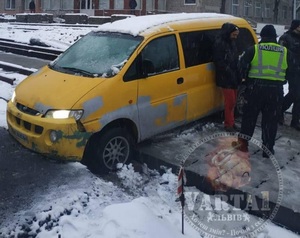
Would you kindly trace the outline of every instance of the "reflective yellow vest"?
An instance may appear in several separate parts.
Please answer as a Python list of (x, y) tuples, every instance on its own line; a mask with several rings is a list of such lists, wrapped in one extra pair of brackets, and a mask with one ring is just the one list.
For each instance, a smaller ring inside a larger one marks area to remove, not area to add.
[(251, 62), (251, 69), (249, 70), (248, 77), (253, 78), (270, 80), (279, 81), (285, 81), (285, 76), (286, 70), (288, 66), (287, 61), (287, 49), (279, 44), (273, 43), (262, 43), (254, 46), (255, 48), (255, 53), (253, 58)]

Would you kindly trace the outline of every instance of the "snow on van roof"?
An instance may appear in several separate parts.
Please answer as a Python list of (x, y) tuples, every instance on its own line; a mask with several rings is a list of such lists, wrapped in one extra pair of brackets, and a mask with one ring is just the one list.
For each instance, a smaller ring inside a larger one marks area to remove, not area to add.
[(97, 31), (103, 31), (116, 32), (127, 33), (135, 36), (144, 31), (154, 26), (157, 26), (165, 23), (178, 21), (183, 20), (191, 19), (218, 18), (234, 18), (234, 16), (224, 14), (212, 13), (176, 13), (172, 14), (165, 14), (149, 15), (134, 17), (127, 18), (122, 20), (115, 21), (111, 23), (107, 23), (102, 25), (97, 28)]

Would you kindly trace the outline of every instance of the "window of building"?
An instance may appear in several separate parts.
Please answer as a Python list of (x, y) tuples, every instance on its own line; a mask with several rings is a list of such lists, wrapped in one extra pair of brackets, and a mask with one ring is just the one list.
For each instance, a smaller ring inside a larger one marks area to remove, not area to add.
[(15, 0), (6, 0), (6, 3), (5, 8), (8, 9), (15, 9)]
[(146, 3), (146, 10), (147, 12), (151, 12), (155, 9), (154, 5), (154, 1), (152, 0), (147, 0)]
[(81, 4), (80, 7), (81, 5), (80, 9), (92, 9), (92, 1), (90, 0), (81, 0)]
[(100, 0), (99, 3), (99, 9), (110, 9), (110, 4), (109, 6), (110, 0)]
[(25, 9), (28, 10), (29, 10), (29, 3), (32, 1), (30, 0), (25, 0)]
[(123, 10), (124, 8), (124, 1), (116, 0), (114, 0), (114, 9), (119, 10)]
[(288, 17), (287, 18), (288, 13), (288, 9), (287, 6), (283, 6), (282, 9), (282, 17), (285, 21)]
[(61, 9), (61, 5), (60, 1), (50, 0), (50, 10), (60, 10)]
[(232, 0), (232, 15), (238, 16), (239, 14), (239, 1), (237, 0)]
[(158, 10), (161, 11), (166, 11), (166, 0), (160, 0), (162, 1), (158, 1)]
[(74, 1), (66, 0), (61, 0), (62, 2), (62, 9), (65, 10), (74, 10)]
[(195, 5), (196, 4), (196, 0), (184, 0), (184, 4), (187, 5)]
[[(41, 5), (43, 10), (73, 10), (74, 8), (74, 2), (69, 0), (42, 0)], [(29, 2), (31, 1), (29, 0), (25, 0)], [(27, 9), (29, 4), (28, 2)]]
[(255, 1), (255, 17), (261, 17), (262, 16), (261, 11), (261, 1)]
[(45, 11), (51, 9), (50, 6), (50, 1), (44, 0), (42, 0), (41, 5), (41, 6), (44, 12)]
[[(141, 9), (141, 1), (143, 0), (136, 0), (137, 6), (136, 5), (136, 10)], [(129, 6), (128, 8), (130, 8)]]
[(264, 13), (265, 13), (264, 17), (267, 18), (271, 18), (271, 4), (270, 3), (266, 3), (265, 5), (265, 9)]
[(245, 0), (244, 3), (244, 16), (251, 17), (252, 15), (252, 8), (253, 10), (252, 0)]

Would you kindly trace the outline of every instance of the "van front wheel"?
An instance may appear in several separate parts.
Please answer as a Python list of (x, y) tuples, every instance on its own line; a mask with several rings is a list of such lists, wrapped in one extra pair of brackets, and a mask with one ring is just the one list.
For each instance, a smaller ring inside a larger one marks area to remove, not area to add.
[(131, 136), (126, 129), (122, 128), (112, 128), (105, 131), (100, 137), (98, 141), (98, 145), (97, 147), (96, 154), (99, 165), (99, 171), (103, 172), (116, 171), (118, 163), (124, 164), (128, 163), (131, 159), (133, 155), (133, 141)]

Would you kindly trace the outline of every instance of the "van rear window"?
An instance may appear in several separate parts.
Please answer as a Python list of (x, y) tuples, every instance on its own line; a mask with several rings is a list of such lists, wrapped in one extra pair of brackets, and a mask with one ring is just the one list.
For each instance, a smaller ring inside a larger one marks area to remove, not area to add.
[[(216, 29), (214, 30), (209, 30), (197, 31), (181, 33), (180, 36), (185, 58), (185, 64), (186, 68), (198, 65), (208, 63), (212, 61), (212, 49), (215, 39), (218, 35), (220, 30)], [(243, 51), (249, 47), (255, 44), (255, 42), (250, 31), (245, 28), (240, 28), (240, 33), (238, 37), (236, 42), (239, 54), (242, 54)]]

